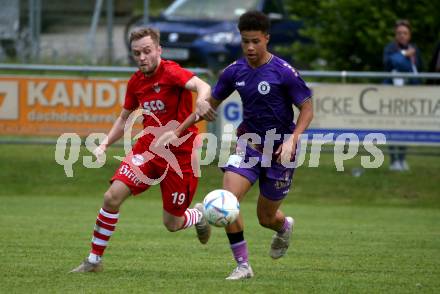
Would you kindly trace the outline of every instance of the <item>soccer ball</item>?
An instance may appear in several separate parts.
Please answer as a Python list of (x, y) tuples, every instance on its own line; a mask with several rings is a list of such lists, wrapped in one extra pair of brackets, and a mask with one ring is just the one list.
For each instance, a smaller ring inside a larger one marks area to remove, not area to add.
[(237, 199), (234, 194), (226, 190), (218, 189), (211, 192), (206, 195), (203, 202), (204, 210), (204, 214), (208, 222), (212, 225), (219, 227), (224, 227), (236, 221), (239, 215), (239, 211), (240, 207)]

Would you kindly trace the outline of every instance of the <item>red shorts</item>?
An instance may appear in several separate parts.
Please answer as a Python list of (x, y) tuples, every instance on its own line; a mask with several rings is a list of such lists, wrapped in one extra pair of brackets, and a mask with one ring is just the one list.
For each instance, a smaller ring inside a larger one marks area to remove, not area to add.
[(126, 156), (124, 160), (116, 171), (110, 182), (119, 180), (129, 187), (134, 196), (146, 190), (152, 185), (160, 183), (163, 205), (163, 209), (174, 216), (182, 216), (191, 203), (197, 188), (198, 179), (194, 174), (191, 167), (191, 162), (192, 158), (191, 153), (174, 154), (179, 165), (177, 170), (163, 158), (149, 152), (145, 152), (145, 146), (138, 142), (133, 147), (132, 152)]

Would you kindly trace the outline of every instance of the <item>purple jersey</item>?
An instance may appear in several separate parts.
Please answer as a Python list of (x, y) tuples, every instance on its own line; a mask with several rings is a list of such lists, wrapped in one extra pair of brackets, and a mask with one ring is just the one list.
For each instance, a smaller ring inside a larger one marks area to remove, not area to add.
[(265, 64), (254, 69), (247, 62), (245, 58), (241, 58), (226, 68), (222, 73), (212, 92), (213, 99), (224, 100), (235, 90), (237, 90), (241, 98), (243, 105), (243, 121), (240, 125), (236, 135), (240, 135), (244, 133), (255, 133), (263, 138), (267, 131), (275, 128), (278, 135), (291, 134), (295, 127), (293, 120), (294, 116), (292, 104), (299, 106), (311, 97), (311, 91), (306, 85), (296, 70), (285, 61), (273, 55), (271, 59)]

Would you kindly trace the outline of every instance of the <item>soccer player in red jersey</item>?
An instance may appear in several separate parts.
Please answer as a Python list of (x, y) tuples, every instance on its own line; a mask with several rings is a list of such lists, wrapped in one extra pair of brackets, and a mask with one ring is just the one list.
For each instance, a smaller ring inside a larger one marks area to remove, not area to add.
[[(203, 206), (197, 203), (193, 209), (189, 208), (197, 186), (197, 177), (193, 174), (191, 162), (194, 140), (197, 134), (197, 127), (193, 126), (185, 130), (179, 131), (178, 125), (186, 120), (192, 112), (192, 91), (196, 92), (199, 97), (209, 98), (211, 90), (210, 86), (192, 73), (184, 69), (174, 62), (161, 59), (160, 37), (158, 32), (149, 28), (143, 28), (133, 32), (130, 37), (132, 53), (139, 69), (131, 78), (128, 83), (123, 109), (113, 125), (107, 137), (94, 152), (99, 159), (109, 146), (124, 135), (124, 128), (131, 119), (130, 115), (141, 107), (143, 115), (143, 133), (119, 167), (112, 178), (110, 188), (105, 192), (103, 205), (98, 214), (93, 234), (90, 254), (73, 272), (95, 272), (102, 271), (102, 257), (105, 249), (118, 221), (120, 205), (130, 196), (138, 194), (148, 189), (155, 179), (160, 182), (163, 204), (163, 223), (168, 230), (173, 232), (195, 226), (199, 240), (203, 244), (207, 243), (210, 235), (210, 227), (203, 215)], [(166, 133), (175, 136), (175, 143), (166, 147), (157, 142), (158, 137)]]

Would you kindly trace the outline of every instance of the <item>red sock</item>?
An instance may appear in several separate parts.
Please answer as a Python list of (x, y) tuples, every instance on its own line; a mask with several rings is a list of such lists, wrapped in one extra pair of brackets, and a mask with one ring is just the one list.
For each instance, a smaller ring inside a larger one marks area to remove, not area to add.
[(188, 209), (185, 211), (184, 218), (184, 222), (182, 228), (183, 229), (185, 229), (194, 225), (198, 223), (202, 216), (200, 211), (196, 209)]
[(101, 208), (98, 215), (95, 226), (91, 246), (92, 248), (90, 252), (99, 256), (102, 256), (107, 246), (109, 240), (115, 229), (116, 225), (118, 221), (119, 215), (118, 211), (114, 212), (107, 211)]

